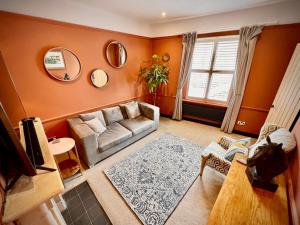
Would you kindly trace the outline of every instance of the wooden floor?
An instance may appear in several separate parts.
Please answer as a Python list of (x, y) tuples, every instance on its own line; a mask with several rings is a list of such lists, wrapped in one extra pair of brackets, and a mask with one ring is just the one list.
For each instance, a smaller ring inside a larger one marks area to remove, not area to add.
[[(188, 121), (176, 121), (166, 118), (161, 118), (159, 129), (137, 142), (131, 145), (105, 160), (99, 163), (91, 169), (85, 169), (82, 176), (71, 181), (66, 184), (66, 191), (80, 183), (87, 180), (113, 225), (134, 224), (142, 224), (139, 220), (127, 205), (103, 173), (103, 170), (110, 167), (115, 163), (125, 158), (131, 153), (139, 150), (146, 144), (157, 138), (164, 133), (168, 132), (188, 139), (205, 147), (213, 140), (218, 141), (220, 137), (226, 135), (235, 138), (241, 138), (241, 135), (230, 135), (222, 133), (219, 128)], [(181, 224), (198, 225), (206, 224), (209, 215), (224, 180), (223, 176), (206, 166), (202, 177), (198, 177), (192, 186), (177, 207), (166, 223), (166, 225), (177, 225)]]

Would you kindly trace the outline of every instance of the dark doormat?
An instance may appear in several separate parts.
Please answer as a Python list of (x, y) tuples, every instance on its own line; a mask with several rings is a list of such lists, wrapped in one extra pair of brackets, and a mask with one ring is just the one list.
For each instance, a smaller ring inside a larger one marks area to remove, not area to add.
[(100, 204), (96, 198), (87, 181), (86, 181), (67, 192), (62, 195), (67, 205), (67, 209), (64, 211), (62, 213), (67, 225), (111, 225), (111, 223)]

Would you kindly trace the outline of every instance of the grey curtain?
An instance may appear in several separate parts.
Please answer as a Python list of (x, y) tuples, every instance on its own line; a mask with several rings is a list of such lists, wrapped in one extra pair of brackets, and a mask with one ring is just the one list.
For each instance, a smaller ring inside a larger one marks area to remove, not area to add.
[(262, 27), (255, 25), (256, 26), (242, 27), (239, 33), (240, 37), (239, 38), (239, 43), (237, 55), (236, 71), (233, 80), (233, 90), (229, 99), (229, 104), (222, 123), (221, 130), (228, 133), (231, 133), (235, 124), (239, 111), (241, 104), (251, 65), (257, 39), (257, 36), (262, 32)]
[(183, 34), (183, 38), (182, 42), (183, 46), (182, 54), (180, 71), (177, 89), (175, 104), (172, 118), (177, 120), (181, 120), (182, 118), (182, 90), (185, 83), (189, 75), (191, 65), (192, 57), (197, 36), (196, 32), (193, 32), (189, 33)]

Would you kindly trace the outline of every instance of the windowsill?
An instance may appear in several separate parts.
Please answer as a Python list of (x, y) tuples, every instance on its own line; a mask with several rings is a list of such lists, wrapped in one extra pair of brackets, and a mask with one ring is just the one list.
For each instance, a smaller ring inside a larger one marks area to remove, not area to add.
[(197, 99), (198, 100), (194, 99), (189, 99), (185, 98), (184, 100), (183, 98), (183, 102), (192, 104), (196, 105), (200, 105), (207, 106), (215, 108), (226, 109), (227, 107), (227, 103), (222, 103), (210, 101), (201, 100)]

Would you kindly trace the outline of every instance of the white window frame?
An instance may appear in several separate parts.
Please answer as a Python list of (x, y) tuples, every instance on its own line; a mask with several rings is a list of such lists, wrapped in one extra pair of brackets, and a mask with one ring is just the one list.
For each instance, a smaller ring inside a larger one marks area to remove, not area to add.
[[(197, 38), (197, 42), (202, 42), (200, 43), (207, 42), (214, 42), (214, 46), (213, 51), (210, 68), (208, 70), (198, 69), (193, 69), (191, 68), (189, 76), (187, 83), (186, 94), (186, 99), (195, 100), (208, 103), (215, 103), (223, 105), (227, 105), (230, 94), (232, 91), (232, 84), (231, 82), (229, 93), (226, 101), (212, 100), (207, 98), (210, 87), (212, 76), (213, 73), (232, 74), (234, 75), (235, 71), (236, 70), (213, 70), (215, 59), (216, 52), (217, 48), (217, 42), (225, 40), (239, 40), (239, 35), (232, 35), (228, 36), (222, 36), (203, 38)], [(191, 96), (188, 95), (189, 91), (191, 73), (193, 72), (200, 73), (208, 73), (208, 80), (207, 87), (205, 93), (205, 97), (203, 98)]]

